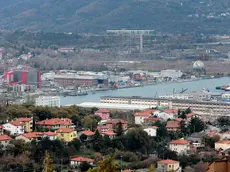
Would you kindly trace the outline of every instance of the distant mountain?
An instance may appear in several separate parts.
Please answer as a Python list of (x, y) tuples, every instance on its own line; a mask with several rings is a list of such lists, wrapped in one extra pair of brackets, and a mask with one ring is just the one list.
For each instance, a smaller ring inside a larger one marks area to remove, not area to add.
[(102, 32), (108, 29), (152, 29), (158, 32), (179, 33), (193, 32), (198, 33), (230, 33), (230, 1), (228, 0), (146, 0), (5, 0), (0, 1), (0, 29), (11, 29), (54, 32), (74, 32), (95, 33)]

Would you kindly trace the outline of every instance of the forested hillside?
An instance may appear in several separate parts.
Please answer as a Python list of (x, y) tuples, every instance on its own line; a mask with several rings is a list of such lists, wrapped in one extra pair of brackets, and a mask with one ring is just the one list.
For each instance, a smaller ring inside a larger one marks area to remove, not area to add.
[(36, 0), (8, 0), (0, 2), (0, 25), (1, 29), (13, 29), (39, 31), (54, 32), (96, 33), (105, 31), (107, 29), (153, 29), (158, 32), (177, 33), (193, 32), (200, 33), (229, 33), (230, 5), (230, 0), (210, 0), (206, 1), (196, 0), (116, 0)]

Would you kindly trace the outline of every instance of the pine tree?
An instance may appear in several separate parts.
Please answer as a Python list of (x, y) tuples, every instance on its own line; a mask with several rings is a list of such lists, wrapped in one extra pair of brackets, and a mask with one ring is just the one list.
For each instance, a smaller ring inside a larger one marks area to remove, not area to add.
[(119, 136), (123, 135), (123, 127), (121, 122), (120, 121), (117, 125), (116, 132), (118, 137)]
[(45, 153), (45, 157), (43, 163), (43, 168), (42, 172), (53, 172), (53, 167), (54, 169), (53, 165), (53, 161), (49, 153), (46, 151)]

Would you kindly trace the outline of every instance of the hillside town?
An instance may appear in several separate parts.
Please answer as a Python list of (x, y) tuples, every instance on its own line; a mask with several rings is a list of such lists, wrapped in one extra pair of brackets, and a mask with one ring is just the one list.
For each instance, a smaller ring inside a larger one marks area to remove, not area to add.
[(173, 171), (177, 172), (186, 171), (201, 171), (212, 172), (213, 168), (217, 170), (228, 171), (229, 167), (230, 131), (230, 120), (226, 117), (220, 117), (216, 119), (209, 118), (202, 114), (192, 112), (189, 107), (184, 110), (166, 109), (156, 108), (141, 110), (112, 110), (92, 108), (81, 108), (76, 106), (62, 107), (45, 107), (26, 104), (22, 105), (12, 105), (1, 108), (2, 123), (0, 128), (1, 158), (1, 171), (22, 169), (26, 171), (38, 170), (42, 167), (38, 164), (45, 159), (49, 159), (47, 166), (51, 166), (57, 171), (92, 171), (96, 169), (113, 168), (123, 171), (155, 171), (159, 172), (168, 171)]

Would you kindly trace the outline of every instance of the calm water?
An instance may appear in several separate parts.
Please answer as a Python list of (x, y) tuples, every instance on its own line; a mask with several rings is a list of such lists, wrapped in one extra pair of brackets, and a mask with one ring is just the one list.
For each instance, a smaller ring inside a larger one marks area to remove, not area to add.
[(199, 91), (203, 89), (203, 88), (207, 88), (211, 91), (218, 91), (214, 89), (216, 86), (229, 85), (230, 85), (230, 78), (224, 77), (226, 78), (209, 79), (205, 80), (195, 81), (180, 83), (165, 83), (154, 85), (141, 87), (131, 88), (122, 89), (106, 91), (101, 91), (94, 93), (96, 94), (89, 93), (89, 94), (85, 96), (69, 97), (61, 97), (61, 103), (62, 105), (73, 104), (77, 104), (85, 102), (99, 102), (101, 96), (137, 96), (150, 97), (154, 97), (156, 93), (160, 95), (172, 94), (174, 88), (176, 93), (180, 92), (182, 89), (188, 89), (187, 92), (194, 91)]

